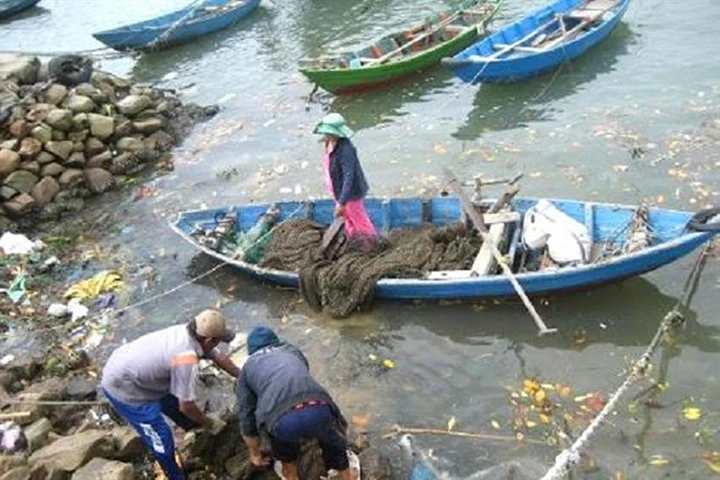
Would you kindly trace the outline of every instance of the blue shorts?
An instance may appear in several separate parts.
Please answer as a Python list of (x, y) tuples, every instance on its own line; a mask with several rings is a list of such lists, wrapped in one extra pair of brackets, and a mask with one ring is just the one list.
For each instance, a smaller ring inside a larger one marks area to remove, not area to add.
[(329, 405), (324, 404), (306, 406), (288, 411), (279, 418), (273, 427), (271, 434), (271, 443), (273, 456), (282, 462), (295, 462), (300, 454), (300, 440), (316, 439), (322, 450), (322, 455), (326, 468), (330, 469), (343, 470), (349, 468), (347, 453), (348, 444), (345, 438), (338, 430), (336, 426), (336, 420)]

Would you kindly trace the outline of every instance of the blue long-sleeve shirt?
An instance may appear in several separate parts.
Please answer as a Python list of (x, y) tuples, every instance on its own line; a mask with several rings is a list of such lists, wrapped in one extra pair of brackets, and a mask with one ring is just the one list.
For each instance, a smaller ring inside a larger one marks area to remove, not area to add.
[(327, 402), (341, 425), (346, 422), (338, 408), (327, 391), (310, 375), (308, 361), (299, 349), (289, 344), (282, 344), (278, 346), (266, 348), (254, 353), (248, 358), (236, 383), (236, 391), (239, 403), (239, 420), (242, 434), (249, 437), (258, 437), (261, 433), (269, 434), (278, 418), (298, 404), (312, 400)]
[(336, 147), (330, 155), (329, 171), (332, 182), (333, 190), (336, 201), (341, 205), (345, 205), (348, 201), (361, 199), (365, 197), (369, 189), (365, 176), (359, 161), (355, 147), (349, 139), (340, 138), (337, 142)]

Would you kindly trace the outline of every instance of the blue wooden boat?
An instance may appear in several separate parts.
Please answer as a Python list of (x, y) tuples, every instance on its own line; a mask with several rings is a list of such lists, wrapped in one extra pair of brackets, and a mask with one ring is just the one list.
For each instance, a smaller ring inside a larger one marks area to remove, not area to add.
[(114, 29), (94, 33), (93, 36), (110, 47), (119, 50), (154, 50), (190, 41), (202, 36), (228, 27), (251, 14), (259, 6), (260, 0), (199, 0), (182, 9), (153, 19), (119, 27)]
[(3, 20), (13, 15), (29, 8), (37, 4), (41, 0), (0, 0), (0, 20)]
[(501, 29), (450, 58), (443, 59), (443, 64), (452, 68), (455, 74), (466, 83), (488, 82), (503, 83), (520, 81), (554, 69), (560, 65), (578, 57), (607, 37), (614, 29), (628, 8), (630, 0), (559, 0)]
[[(633, 277), (658, 268), (680, 258), (712, 238), (715, 232), (693, 230), (688, 226), (693, 217), (692, 213), (662, 209), (649, 209), (648, 220), (654, 231), (651, 245), (638, 252), (612, 257), (593, 263), (572, 267), (523, 273), (518, 273), (516, 277), (527, 293), (533, 295), (580, 289)], [(434, 272), (426, 278), (410, 279), (381, 279), (376, 285), (375, 294), (380, 297), (399, 299), (452, 299), (515, 296), (515, 290), (504, 275), (472, 276), (470, 270)], [(198, 228), (211, 229), (224, 214), (234, 211), (237, 217), (235, 227), (242, 232), (248, 231), (271, 206), (266, 204), (252, 204), (234, 207), (181, 212), (171, 227), (186, 240), (205, 253), (231, 265), (243, 272), (267, 282), (292, 287), (298, 287), (298, 276), (296, 272), (269, 269), (227, 257), (198, 243), (192, 235)], [(366, 199), (366, 209), (379, 232), (386, 232), (390, 229), (418, 227), (428, 221), (439, 227), (464, 220), (460, 201), (454, 197), (439, 197), (430, 199), (410, 198), (384, 199)], [(625, 234), (623, 230), (633, 218), (636, 207), (632, 206), (565, 200), (550, 200), (558, 209), (587, 226), (595, 245), (600, 245), (612, 239), (622, 241)], [(289, 201), (273, 204), (280, 211), (278, 221), (290, 218), (306, 218), (329, 226), (333, 219), (334, 202), (330, 200), (319, 200), (312, 202)], [(512, 201), (513, 209), (522, 214), (537, 203), (537, 199), (522, 198)]]

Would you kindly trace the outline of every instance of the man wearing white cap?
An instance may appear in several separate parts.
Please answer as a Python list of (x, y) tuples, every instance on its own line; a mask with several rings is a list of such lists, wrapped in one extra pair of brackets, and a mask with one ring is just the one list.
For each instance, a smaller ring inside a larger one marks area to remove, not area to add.
[(175, 458), (175, 449), (172, 431), (163, 418), (163, 413), (185, 430), (202, 426), (212, 434), (218, 434), (226, 424), (214, 415), (206, 415), (196, 403), (196, 380), (198, 376), (198, 366), (200, 358), (209, 358), (219, 367), (234, 377), (239, 375), (239, 369), (231, 360), (216, 349), (219, 343), (232, 341), (234, 334), (228, 330), (225, 317), (218, 310), (206, 309), (188, 323), (174, 326), (147, 334), (118, 348), (112, 353), (103, 370), (101, 385), (106, 396), (115, 409), (139, 434), (170, 480), (185, 480), (185, 475)]

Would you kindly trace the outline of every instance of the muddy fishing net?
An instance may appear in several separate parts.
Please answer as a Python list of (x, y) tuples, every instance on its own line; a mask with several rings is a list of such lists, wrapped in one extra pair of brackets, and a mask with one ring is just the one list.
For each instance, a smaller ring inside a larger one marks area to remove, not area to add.
[(321, 250), (322, 237), (326, 227), (311, 221), (295, 219), (281, 224), (275, 231), (267, 246), (261, 263), (263, 267), (299, 272), (301, 295), (313, 309), (326, 311), (335, 317), (342, 318), (370, 303), (376, 282), (382, 278), (420, 278), (426, 273), (433, 270), (446, 270), (469, 269), (479, 250), (482, 240), (477, 234), (468, 230), (460, 223), (440, 228), (428, 225), (415, 229), (402, 229), (391, 231), (388, 236), (372, 242), (374, 246), (370, 249), (368, 239), (354, 238), (347, 242), (341, 254), (333, 260), (327, 260)]

